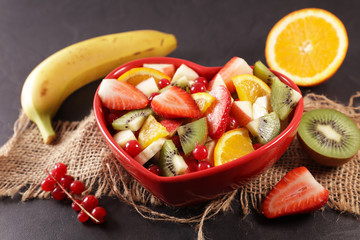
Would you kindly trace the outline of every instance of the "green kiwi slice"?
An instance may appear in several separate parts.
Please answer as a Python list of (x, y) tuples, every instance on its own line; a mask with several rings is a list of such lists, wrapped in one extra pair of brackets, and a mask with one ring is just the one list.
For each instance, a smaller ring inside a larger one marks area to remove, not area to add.
[(269, 142), (277, 136), (279, 135), (281, 128), (280, 121), (278, 115), (274, 112), (272, 112), (268, 114), (254, 120), (247, 124), (246, 128), (247, 127), (253, 137), (255, 137), (256, 141), (264, 145), (265, 144)]
[(205, 117), (204, 117), (197, 120), (184, 125), (180, 126), (177, 130), (182, 148), (185, 154), (186, 155), (192, 152), (196, 145), (197, 144), (202, 145), (200, 144), (204, 144), (207, 138), (208, 133), (207, 122)]
[(154, 114), (153, 110), (150, 108), (146, 108), (144, 109), (134, 110), (130, 111), (113, 121), (112, 126), (115, 130), (125, 130), (130, 129), (133, 131), (137, 131), (142, 125), (142, 124), (148, 116)]
[(278, 114), (280, 119), (283, 120), (287, 119), (288, 116), (296, 106), (299, 101), (302, 98), (301, 94), (292, 88), (288, 86), (282, 82), (277, 78), (275, 80), (274, 78), (271, 87), (271, 106), (273, 110), (274, 111)]
[(175, 145), (172, 140), (167, 139), (163, 145), (160, 151), (160, 155), (158, 159), (156, 160), (155, 160), (161, 170), (162, 175), (165, 176), (174, 176), (183, 174), (187, 170), (188, 166), (183, 158), (179, 153)]
[(253, 73), (254, 75), (262, 80), (270, 86), (271, 86), (273, 79), (277, 78), (277, 76), (273, 73), (259, 60), (254, 64)]
[(329, 109), (316, 109), (304, 113), (298, 129), (298, 133), (299, 139), (305, 149), (312, 158), (319, 163), (326, 166), (339, 166), (349, 161), (358, 151), (360, 147), (360, 130), (350, 118), (343, 114), (335, 110)]

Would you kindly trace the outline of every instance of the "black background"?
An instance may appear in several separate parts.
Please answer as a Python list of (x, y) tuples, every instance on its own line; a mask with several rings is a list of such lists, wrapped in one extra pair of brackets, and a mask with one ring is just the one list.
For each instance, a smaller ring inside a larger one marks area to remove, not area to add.
[[(169, 56), (187, 59), (203, 65), (214, 66), (222, 65), (233, 56), (240, 56), (252, 65), (258, 59), (265, 61), (264, 50), (267, 35), (273, 25), (281, 18), (293, 10), (309, 7), (317, 7), (326, 9), (338, 16), (344, 23), (348, 31), (349, 45), (347, 57), (338, 72), (328, 81), (316, 87), (301, 89), (303, 94), (310, 92), (326, 95), (331, 99), (347, 104), (350, 96), (360, 89), (359, 45), (360, 39), (360, 1), (270, 1), (266, 0), (250, 1), (207, 1), (203, 0), (151, 1), (117, 1), (113, 0), (95, 1), (80, 1), (0, 0), (0, 145), (4, 144), (11, 136), (13, 124), (17, 118), (20, 110), (20, 94), (23, 83), (30, 71), (45, 58), (58, 50), (81, 40), (105, 34), (140, 29), (154, 29), (175, 34), (178, 41), (178, 49)], [(99, 226), (79, 223), (69, 203), (64, 203), (53, 200), (32, 200), (22, 203), (17, 195), (14, 199), (4, 198), (0, 200), (0, 239), (187, 239), (196, 239), (196, 233), (193, 225), (188, 225), (165, 222), (157, 222), (144, 219), (131, 207), (118, 200), (104, 197), (100, 199), (100, 204), (106, 208), (109, 214), (106, 222)], [(323, 212), (270, 220), (255, 212), (243, 219), (238, 201), (233, 201), (233, 212), (221, 213), (204, 224), (205, 236), (214, 239), (360, 239), (360, 224), (355, 217), (337, 212), (328, 208)], [(100, 81), (96, 81), (76, 92), (65, 101), (54, 120), (80, 120), (91, 112), (93, 94)], [(181, 217), (190, 216), (198, 212), (192, 209), (173, 209), (164, 207), (159, 210)]]

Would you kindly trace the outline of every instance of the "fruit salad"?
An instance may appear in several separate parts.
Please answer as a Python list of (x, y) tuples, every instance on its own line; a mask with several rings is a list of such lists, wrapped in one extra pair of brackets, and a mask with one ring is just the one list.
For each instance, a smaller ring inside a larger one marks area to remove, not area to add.
[(237, 57), (232, 57), (212, 79), (207, 79), (202, 76), (185, 64), (176, 67), (172, 64), (144, 64), (140, 67), (134, 68), (124, 73), (117, 79), (105, 79), (101, 82), (98, 92), (100, 99), (107, 111), (106, 118), (114, 139), (119, 146), (139, 163), (153, 173), (162, 176), (176, 176), (219, 166), (239, 158), (254, 151), (274, 139), (287, 125), (290, 119), (291, 113), (301, 98), (301, 94), (285, 84), (260, 61), (255, 63), (254, 68), (250, 67), (244, 59)]

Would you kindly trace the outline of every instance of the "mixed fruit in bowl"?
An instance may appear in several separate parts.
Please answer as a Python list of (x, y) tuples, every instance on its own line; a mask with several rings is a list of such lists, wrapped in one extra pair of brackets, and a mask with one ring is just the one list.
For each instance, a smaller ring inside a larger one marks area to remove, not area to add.
[(138, 162), (150, 171), (161, 176), (175, 176), (217, 167), (240, 158), (252, 152), (273, 140), (288, 126), (293, 111), (302, 97), (300, 93), (283, 82), (260, 61), (256, 62), (253, 68), (248, 65), (244, 59), (235, 56), (221, 68), (217, 69), (217, 73), (210, 79), (184, 63), (179, 66), (169, 63), (143, 63), (142, 66), (132, 68), (120, 75), (117, 79), (107, 78), (102, 81), (97, 92), (101, 102), (107, 111), (106, 116), (109, 130), (116, 143)]

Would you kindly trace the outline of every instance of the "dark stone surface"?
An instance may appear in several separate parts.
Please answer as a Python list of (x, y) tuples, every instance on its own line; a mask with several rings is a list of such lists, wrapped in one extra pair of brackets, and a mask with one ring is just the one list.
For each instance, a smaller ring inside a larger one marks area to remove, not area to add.
[[(80, 1), (0, 0), (0, 144), (4, 144), (12, 134), (12, 128), (20, 110), (20, 94), (23, 83), (30, 71), (45, 58), (56, 51), (78, 41), (104, 34), (139, 29), (154, 29), (175, 34), (179, 44), (177, 50), (170, 56), (188, 59), (200, 64), (212, 66), (222, 65), (233, 56), (241, 56), (251, 64), (260, 59), (264, 61), (264, 48), (267, 34), (276, 21), (291, 11), (307, 7), (317, 7), (327, 9), (339, 17), (345, 24), (349, 37), (349, 48), (347, 56), (342, 66), (330, 80), (316, 87), (301, 89), (303, 93), (312, 92), (326, 95), (331, 99), (347, 103), (351, 95), (360, 90), (360, 67), (359, 29), (360, 19), (358, 12), (360, 5), (359, 1), (262, 1), (207, 1), (203, 0), (183, 1), (144, 1)], [(109, 212), (106, 223), (99, 226), (79, 223), (69, 203), (58, 202), (54, 200), (33, 200), (22, 203), (18, 195), (15, 199), (3, 198), (0, 202), (0, 239), (185, 239), (196, 239), (196, 233), (193, 225), (185, 225), (166, 222), (157, 222), (144, 219), (135, 210), (117, 199), (103, 198), (99, 201)], [(268, 220), (254, 211), (247, 218), (242, 218), (238, 201), (233, 201), (234, 211), (218, 215), (205, 223), (204, 230), (207, 237), (214, 239), (357, 239), (360, 233), (360, 225), (355, 217), (328, 209), (311, 214)], [(80, 120), (90, 112), (93, 96), (99, 80), (77, 91), (65, 101), (55, 118), (63, 120)], [(160, 209), (179, 217), (196, 214), (196, 209), (173, 209), (164, 207)]]

